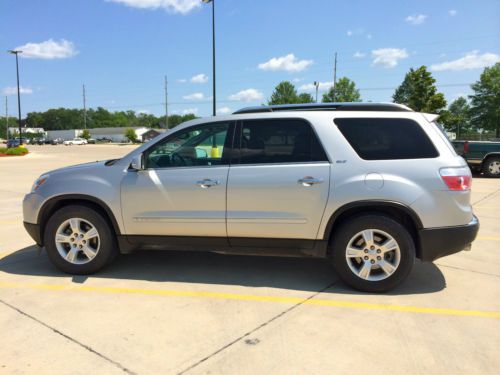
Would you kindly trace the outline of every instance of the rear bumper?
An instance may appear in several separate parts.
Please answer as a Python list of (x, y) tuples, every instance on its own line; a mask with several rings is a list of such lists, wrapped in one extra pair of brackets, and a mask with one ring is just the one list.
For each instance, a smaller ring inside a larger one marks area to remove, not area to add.
[(479, 228), (479, 220), (474, 216), (471, 222), (468, 225), (438, 228), (423, 229), (419, 231), (420, 249), (420, 259), (423, 261), (433, 261), (439, 258), (459, 252), (465, 249), (473, 242), (477, 235)]
[(43, 246), (41, 233), (40, 230), (40, 226), (37, 224), (30, 223), (26, 222), (23, 222), (25, 228), (28, 233), (31, 237), (39, 246)]

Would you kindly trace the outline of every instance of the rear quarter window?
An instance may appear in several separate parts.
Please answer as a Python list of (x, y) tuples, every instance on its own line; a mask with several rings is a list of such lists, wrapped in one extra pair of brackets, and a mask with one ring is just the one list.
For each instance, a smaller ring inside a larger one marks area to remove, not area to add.
[(383, 118), (336, 118), (334, 122), (348, 142), (362, 159), (369, 160), (423, 159), (426, 158), (434, 158), (440, 155), (427, 135), (417, 122), (409, 119)]

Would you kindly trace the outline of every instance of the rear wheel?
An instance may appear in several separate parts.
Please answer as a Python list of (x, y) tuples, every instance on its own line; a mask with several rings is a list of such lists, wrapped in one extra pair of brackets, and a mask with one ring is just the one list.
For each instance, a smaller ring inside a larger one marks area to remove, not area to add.
[(117, 253), (116, 241), (113, 232), (105, 218), (100, 214), (89, 207), (76, 205), (61, 208), (51, 216), (46, 226), (44, 237), (46, 250), (50, 259), (54, 265), (64, 272), (72, 274), (91, 274), (101, 269), (113, 260)]
[(334, 267), (342, 280), (356, 289), (368, 292), (384, 292), (392, 289), (402, 282), (408, 275), (413, 267), (415, 256), (415, 248), (413, 240), (407, 229), (396, 221), (389, 217), (381, 215), (372, 214), (354, 217), (335, 231), (333, 238), (333, 257)]
[(489, 177), (500, 177), (500, 157), (489, 157), (483, 164), (483, 173)]

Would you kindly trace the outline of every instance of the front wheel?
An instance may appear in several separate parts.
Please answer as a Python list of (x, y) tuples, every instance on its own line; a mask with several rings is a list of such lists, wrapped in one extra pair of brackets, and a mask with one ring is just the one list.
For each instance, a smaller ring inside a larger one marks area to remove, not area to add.
[(483, 173), (489, 177), (496, 177), (496, 178), (500, 177), (500, 157), (490, 157), (484, 162), (483, 167)]
[(47, 223), (44, 235), (45, 245), (49, 258), (56, 267), (69, 274), (90, 274), (96, 272), (111, 262), (118, 253), (114, 234), (105, 218), (101, 214), (86, 206), (72, 205), (61, 208), (52, 215)]
[(371, 214), (356, 217), (343, 224), (334, 234), (332, 239), (333, 257), (334, 266), (341, 279), (354, 288), (366, 292), (385, 292), (392, 289), (401, 283), (409, 274), (413, 266), (415, 258), (415, 247), (413, 239), (406, 228), (391, 218), (383, 215)]

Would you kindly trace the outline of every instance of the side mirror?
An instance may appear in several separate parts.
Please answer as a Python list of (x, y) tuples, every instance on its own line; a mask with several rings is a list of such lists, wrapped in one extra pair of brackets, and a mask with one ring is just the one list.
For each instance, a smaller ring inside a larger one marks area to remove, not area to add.
[(139, 154), (134, 156), (130, 164), (130, 169), (134, 170), (135, 171), (139, 171), (144, 170), (143, 155), (141, 154)]

